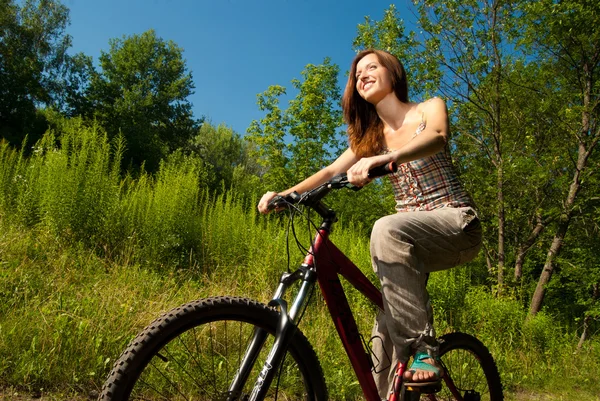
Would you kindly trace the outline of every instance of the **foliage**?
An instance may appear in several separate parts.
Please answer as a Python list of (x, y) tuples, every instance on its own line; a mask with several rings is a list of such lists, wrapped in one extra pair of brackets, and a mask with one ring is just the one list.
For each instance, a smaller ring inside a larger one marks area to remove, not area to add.
[(600, 262), (597, 256), (600, 251), (600, 223), (597, 206), (589, 214), (575, 219), (573, 226), (565, 241), (565, 248), (558, 259), (559, 268), (557, 269), (556, 276), (547, 286), (546, 310), (552, 311), (562, 317), (572, 329), (581, 333), (584, 339), (597, 330), (600, 319)]
[[(131, 337), (163, 310), (198, 297), (226, 294), (248, 296), (266, 302), (271, 295), (279, 274), (287, 266), (286, 228), (277, 217), (258, 219), (254, 208), (248, 210), (236, 197), (235, 189), (213, 199), (198, 188), (206, 188), (208, 176), (201, 159), (179, 153), (163, 163), (155, 178), (143, 173), (137, 178), (119, 175), (119, 141), (109, 142), (101, 128), (75, 119), (55, 122), (61, 133), (48, 133), (28, 159), (4, 143), (0, 149), (0, 252), (2, 259), (0, 270), (0, 384), (36, 391), (74, 390), (85, 393), (100, 386), (112, 364)], [(443, 332), (458, 329), (476, 333), (490, 347), (501, 369), (507, 388), (542, 388), (556, 382), (571, 389), (574, 370), (593, 392), (592, 372), (596, 370), (598, 351), (597, 340), (586, 342), (579, 358), (572, 359), (573, 339), (550, 315), (542, 314), (524, 324), (526, 310), (516, 300), (498, 299), (482, 287), (470, 286), (481, 265), (476, 261), (465, 268), (432, 274), (429, 287), (433, 297), (438, 331)], [(349, 364), (343, 361), (341, 343), (329, 334), (333, 329), (322, 300), (315, 298), (301, 325), (321, 357), (333, 400), (359, 397), (359, 388), (347, 380), (353, 375)], [(371, 268), (367, 238), (351, 224), (342, 224), (331, 239), (375, 281)], [(375, 311), (356, 290), (348, 293), (361, 332), (368, 336)], [(311, 237), (302, 228), (297, 233), (306, 246)], [(292, 267), (303, 255), (291, 249)]]
[(91, 114), (92, 110), (92, 100), (89, 96), (89, 90), (92, 79), (96, 73), (93, 63), (93, 58), (82, 53), (71, 56), (69, 54), (65, 59), (63, 70), (60, 81), (57, 82), (57, 89), (60, 96), (57, 98), (53, 108), (63, 116), (72, 117), (82, 115)]
[(68, 9), (58, 1), (50, 0), (28, 0), (21, 2), (10, 0), (1, 0), (0, 5), (0, 135), (14, 145), (20, 145), (26, 135), (29, 135), (29, 144), (34, 143), (41, 135), (46, 128), (44, 119), (35, 110), (41, 105), (52, 105), (61, 94), (59, 84), (66, 61), (70, 57), (65, 53), (71, 43), (71, 37), (64, 32), (69, 20)]
[[(228, 293), (268, 300), (278, 273), (286, 266), (285, 231), (278, 217), (257, 217), (254, 206), (261, 190), (287, 188), (331, 162), (343, 148), (337, 77), (340, 69), (326, 58), (321, 66), (308, 64), (292, 85), (294, 96), (284, 108), (279, 103), (288, 97), (285, 87), (273, 85), (257, 97), (264, 118), (252, 122), (245, 139), (224, 125), (200, 124), (191, 115), (192, 78), (179, 47), (156, 36), (153, 31), (113, 40), (100, 60), (101, 71), (95, 71), (90, 56), (68, 56), (68, 9), (56, 1), (0, 1), (0, 135), (11, 143), (0, 142), (0, 383), (35, 390), (65, 385), (82, 391), (97, 388), (128, 339), (160, 311), (200, 296)], [(507, 389), (590, 388), (590, 395), (598, 393), (596, 376), (600, 354), (597, 337), (600, 306), (599, 226), (600, 170), (598, 115), (599, 12), (597, 1), (446, 1), (428, 0), (414, 5), (419, 29), (408, 32), (395, 5), (388, 8), (379, 22), (366, 17), (353, 42), (353, 48), (378, 47), (396, 54), (407, 67), (413, 99), (443, 95), (450, 106), (453, 154), (465, 186), (475, 198), (484, 225), (485, 251), (467, 267), (432, 274), (429, 284), (439, 333), (459, 329), (476, 334), (493, 351)], [(342, 218), (333, 241), (370, 274), (367, 233), (377, 217), (392, 212), (391, 192), (385, 179), (358, 191), (339, 191), (326, 200)], [(335, 400), (360, 397), (349, 367), (339, 360), (343, 350), (334, 336), (321, 299), (314, 299), (314, 312), (303, 319), (303, 329), (319, 351)], [(349, 293), (362, 332), (369, 333), (374, 311), (359, 294)], [(536, 285), (543, 290), (544, 310), (526, 317)], [(137, 167), (136, 176), (123, 174), (123, 165)], [(513, 265), (514, 275), (499, 276)], [(538, 278), (549, 271), (555, 273), (545, 281)]]
[(197, 131), (200, 123), (193, 116), (188, 98), (193, 92), (194, 86), (180, 48), (171, 41), (164, 41), (151, 30), (142, 34), (110, 41), (110, 50), (100, 56), (100, 73), (95, 70), (92, 58), (81, 53), (74, 55), (67, 54), (72, 38), (64, 32), (69, 21), (69, 9), (55, 0), (27, 0), (20, 3), (13, 0), (5, 0), (0, 3), (0, 113), (0, 135), (16, 147), (28, 136), (28, 145), (35, 143), (49, 126), (40, 108), (53, 108), (67, 116), (84, 116), (90, 121), (97, 119), (112, 139), (122, 134), (127, 140), (128, 147), (125, 151), (126, 164), (139, 168), (145, 163), (147, 171), (155, 171), (161, 159), (174, 150), (186, 146)]
[[(141, 174), (138, 181), (132, 182), (130, 178), (121, 179), (121, 159), (125, 145), (121, 137), (109, 142), (106, 134), (97, 124), (87, 125), (80, 118), (62, 122), (60, 133), (49, 132), (36, 144), (32, 156), (26, 159), (23, 149), (19, 152), (12, 149), (4, 142), (1, 147), (0, 205), (13, 212), (6, 216), (11, 221), (33, 227), (42, 226), (53, 234), (75, 242), (80, 241), (109, 256), (118, 257), (141, 235), (148, 252), (169, 258), (177, 244), (159, 223), (163, 221), (168, 222), (170, 215), (180, 216), (183, 223), (191, 221), (185, 214), (194, 207), (201, 182), (201, 161), (182, 158), (164, 166), (158, 174), (156, 189), (147, 187), (153, 179), (145, 173)], [(153, 206), (153, 199), (160, 195), (174, 204), (165, 210), (156, 210)], [(187, 231), (181, 230), (174, 235), (184, 238)], [(181, 188), (176, 184), (185, 181)], [(148, 233), (147, 224), (153, 229)]]
[[(579, 206), (598, 196), (597, 188), (587, 183), (597, 181), (597, 171), (589, 161), (598, 138), (596, 87), (598, 83), (597, 28), (590, 32), (589, 27), (597, 27), (598, 6), (589, 2), (453, 1), (432, 1), (415, 3), (419, 34), (407, 32), (396, 8), (392, 5), (378, 22), (367, 17), (360, 27), (353, 44), (357, 47), (379, 47), (389, 50), (408, 64), (408, 75), (431, 93), (444, 96), (450, 106), (453, 154), (465, 185), (476, 201), (484, 227), (484, 256), (488, 271), (486, 283), (499, 294), (518, 297), (525, 305), (531, 298), (537, 281), (535, 309), (539, 307), (542, 294), (554, 266), (562, 263), (563, 259), (553, 260), (563, 244), (586, 243), (576, 263), (571, 258), (567, 264), (589, 266), (581, 272), (588, 277), (594, 277), (592, 240), (565, 237), (569, 226), (575, 233), (595, 231), (590, 227), (580, 231), (592, 208)], [(582, 297), (576, 303), (589, 305), (589, 291), (574, 291)], [(578, 308), (579, 319), (590, 314)], [(505, 273), (512, 264), (514, 274), (506, 277)], [(563, 266), (558, 269), (565, 274), (570, 268)]]
[(285, 136), (288, 123), (287, 117), (281, 109), (279, 105), (280, 101), (279, 97), (286, 94), (286, 89), (279, 85), (272, 85), (265, 92), (257, 95), (257, 103), (260, 110), (266, 112), (265, 116), (260, 122), (253, 120), (247, 131), (247, 138), (254, 146), (252, 153), (261, 168), (260, 175), (266, 187), (283, 184), (291, 181), (290, 175), (293, 174), (286, 168), (289, 159), (285, 143)]
[(259, 167), (256, 161), (250, 155), (252, 151), (252, 145), (233, 130), (223, 124), (216, 126), (212, 125), (209, 121), (205, 121), (195, 137), (190, 142), (188, 149), (204, 161), (209, 172), (208, 187), (211, 192), (220, 192), (234, 188), (240, 194), (244, 194), (248, 196), (258, 195), (257, 191)]
[(286, 89), (278, 85), (271, 86), (264, 93), (257, 95), (260, 111), (266, 111), (265, 117), (259, 121), (253, 121), (247, 131), (247, 139), (256, 146), (254, 153), (263, 169), (261, 174), (265, 188), (277, 188), (288, 187), (302, 180), (330, 163), (339, 153), (341, 144), (338, 130), (342, 123), (339, 105), (340, 96), (337, 84), (338, 66), (330, 63), (328, 58), (320, 65), (308, 64), (302, 72), (303, 80), (293, 80), (292, 85), (298, 92), (286, 110), (281, 110), (279, 104), (281, 96), (286, 94)]
[(530, 315), (533, 316), (541, 310), (547, 286), (558, 264), (557, 258), (578, 215), (587, 209), (578, 205), (588, 203), (586, 199), (581, 199), (582, 192), (593, 198), (598, 196), (598, 187), (590, 193), (586, 191), (587, 181), (598, 181), (597, 161), (593, 155), (600, 140), (600, 127), (598, 123), (600, 114), (599, 84), (600, 80), (600, 32), (597, 28), (600, 21), (600, 6), (595, 2), (566, 1), (562, 2), (541, 1), (536, 3), (525, 2), (522, 6), (524, 29), (527, 35), (521, 42), (538, 56), (550, 73), (558, 77), (559, 86), (551, 93), (561, 106), (556, 126), (561, 134), (568, 139), (571, 162), (565, 170), (565, 174), (571, 178), (561, 187), (563, 192), (559, 216), (550, 247), (531, 300)]
[[(3, 263), (0, 278), (0, 383), (34, 392), (73, 391), (84, 394), (100, 387), (113, 363), (130, 339), (160, 313), (195, 298), (224, 294), (248, 296), (266, 302), (272, 294), (279, 273), (285, 267), (285, 228), (274, 219), (256, 219), (255, 212), (248, 212), (232, 198), (204, 199), (199, 225), (201, 229), (203, 264), (210, 267), (199, 271), (193, 266), (177, 270), (151, 268), (163, 263), (157, 260), (144, 260), (147, 254), (136, 255), (141, 248), (132, 247), (129, 259), (123, 258), (118, 263), (99, 257), (91, 246), (48, 232), (43, 225), (28, 229), (10, 224), (6, 217), (0, 218), (0, 248)], [(434, 297), (437, 327), (442, 332), (459, 329), (474, 333), (488, 345), (500, 366), (506, 388), (510, 391), (522, 387), (530, 389), (551, 388), (558, 382), (563, 389), (574, 389), (575, 383), (583, 383), (590, 395), (599, 389), (593, 375), (597, 369), (599, 350), (597, 341), (589, 342), (578, 358), (573, 358), (570, 338), (551, 316), (542, 313), (522, 327), (526, 311), (518, 302), (497, 298), (482, 288), (469, 287), (470, 267), (432, 274), (429, 287)], [(333, 326), (322, 300), (316, 297), (304, 317), (301, 328), (307, 335), (320, 357), (332, 399), (355, 399), (360, 397), (360, 389), (348, 378), (354, 376), (338, 339), (330, 334)], [(374, 280), (369, 264), (368, 240), (348, 227), (337, 231), (332, 240)], [(375, 311), (358, 292), (349, 292), (349, 298), (362, 333), (368, 338)], [(443, 300), (455, 313), (452, 320), (445, 319), (438, 300)], [(168, 200), (163, 207), (157, 205), (154, 210), (170, 209)], [(175, 220), (161, 227), (168, 230)], [(293, 260), (300, 261), (299, 254), (294, 252)]]
[(139, 35), (110, 40), (110, 51), (101, 53), (100, 60), (101, 71), (93, 73), (87, 93), (89, 104), (83, 103), (77, 113), (96, 118), (112, 139), (121, 133), (127, 142), (127, 148), (125, 154), (126, 163), (131, 163), (138, 168), (145, 163), (146, 171), (156, 171), (160, 160), (169, 153), (188, 144), (189, 140), (197, 133), (199, 122), (192, 116), (191, 105), (187, 98), (193, 93), (194, 87), (191, 74), (188, 70), (183, 55), (183, 50), (173, 42), (160, 39), (152, 29)]
[(339, 66), (332, 64), (327, 57), (321, 65), (307, 65), (302, 73), (303, 81), (296, 79), (292, 80), (292, 85), (298, 92), (297, 96), (290, 101), (290, 107), (286, 110), (288, 119), (290, 140), (287, 147), (290, 153), (290, 162), (289, 167), (293, 172), (295, 182), (299, 181), (321, 169), (331, 162), (341, 151), (342, 141), (338, 130), (342, 123), (341, 111), (339, 107), (340, 94), (337, 82)]

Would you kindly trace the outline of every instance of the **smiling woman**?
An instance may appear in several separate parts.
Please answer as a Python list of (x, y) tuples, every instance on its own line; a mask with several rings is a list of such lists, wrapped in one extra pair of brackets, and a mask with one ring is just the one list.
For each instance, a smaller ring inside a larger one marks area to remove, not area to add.
[[(381, 150), (382, 142), (380, 137), (383, 133), (382, 122), (375, 109), (371, 105), (380, 102), (374, 98), (375, 94), (370, 94), (371, 102), (365, 98), (366, 102), (357, 101), (357, 97), (365, 96), (364, 88), (369, 89), (377, 82), (379, 87), (379, 93), (384, 96), (391, 95), (392, 91), (396, 98), (401, 102), (408, 103), (408, 88), (405, 70), (402, 64), (397, 58), (386, 52), (374, 51), (366, 54), (364, 58), (356, 59), (351, 67), (351, 71), (343, 99), (344, 117), (349, 126), (348, 132), (350, 143), (358, 155), (367, 154), (371, 152), (376, 153)], [(367, 82), (370, 86), (366, 87)]]
[[(481, 227), (471, 199), (462, 187), (452, 164), (447, 144), (448, 130), (448, 118), (445, 104), (439, 97), (420, 103), (409, 102), (406, 74), (400, 60), (385, 51), (370, 49), (361, 52), (354, 58), (343, 98), (343, 110), (351, 147), (331, 164), (293, 187), (278, 194), (285, 195), (294, 192), (302, 193), (317, 187), (338, 174), (346, 173), (350, 184), (361, 187), (370, 182), (369, 169), (391, 163), (398, 163), (398, 172), (389, 175), (394, 190), (397, 214), (380, 218), (373, 226), (371, 238), (371, 254), (373, 267), (381, 280), (384, 310), (377, 318), (373, 332), (373, 351), (375, 360), (391, 359), (393, 363), (374, 374), (381, 399), (387, 399), (397, 363), (403, 363), (414, 353), (415, 359), (409, 371), (405, 373), (406, 386), (419, 387), (425, 392), (433, 392), (440, 386), (441, 374), (438, 362), (438, 346), (433, 328), (433, 314), (426, 286), (428, 273), (453, 267), (471, 260), (477, 255), (481, 244)], [(267, 214), (269, 203), (278, 193), (268, 191), (259, 202), (258, 210)]]
[(369, 53), (356, 64), (356, 71), (355, 75), (356, 85), (358, 92), (367, 102), (375, 104), (377, 100), (368, 100), (366, 92), (376, 83), (378, 83), (384, 94), (391, 93), (392, 89), (399, 101), (408, 102), (406, 75), (402, 64), (398, 62), (393, 62), (395, 58), (388, 53), (382, 52), (381, 56), (376, 53)]

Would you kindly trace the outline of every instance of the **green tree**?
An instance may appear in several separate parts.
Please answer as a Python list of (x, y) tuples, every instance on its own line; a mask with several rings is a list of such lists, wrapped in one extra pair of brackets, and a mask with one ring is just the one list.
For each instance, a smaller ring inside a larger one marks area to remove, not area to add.
[(254, 159), (250, 155), (251, 144), (230, 128), (223, 124), (216, 126), (205, 120), (196, 137), (191, 140), (189, 148), (203, 160), (209, 167), (209, 187), (214, 191), (234, 189), (238, 195), (251, 196), (256, 190), (256, 183), (258, 179), (259, 167)]
[(57, 80), (55, 92), (57, 96), (55, 101), (54, 108), (66, 117), (83, 116), (92, 115), (92, 107), (91, 100), (89, 96), (89, 90), (92, 78), (97, 74), (93, 64), (93, 58), (82, 53), (79, 53), (73, 56), (67, 55), (63, 66), (60, 80)]
[(147, 170), (154, 171), (163, 157), (174, 150), (186, 146), (191, 138), (197, 133), (199, 121), (194, 119), (188, 98), (193, 92), (194, 87), (191, 74), (187, 69), (182, 50), (173, 42), (160, 39), (152, 29), (142, 34), (110, 40), (110, 51), (101, 53), (100, 60), (101, 72), (93, 74), (88, 91), (89, 108), (85, 107), (80, 112), (98, 120), (112, 137), (122, 133), (127, 143), (127, 152), (124, 159), (139, 168), (144, 162)]
[[(484, 248), (489, 265), (496, 273), (498, 294), (502, 293), (505, 282), (504, 274), (508, 250), (507, 243), (506, 186), (510, 176), (507, 165), (509, 148), (507, 135), (508, 129), (504, 126), (509, 102), (505, 94), (507, 70), (511, 63), (510, 54), (507, 49), (510, 45), (512, 22), (515, 17), (511, 1), (493, 0), (471, 1), (429, 1), (418, 5), (419, 23), (425, 33), (426, 63), (438, 64), (445, 78), (439, 81), (439, 92), (456, 107), (453, 120), (454, 138), (460, 141), (462, 134), (477, 142), (480, 151), (487, 159), (488, 164), (487, 175), (495, 176), (495, 183), (482, 188), (494, 188), (495, 194), (493, 201), (495, 208), (491, 226), (497, 233), (495, 253), (489, 243)], [(477, 186), (470, 186), (474, 191)], [(474, 192), (476, 199), (479, 194)]]
[(0, 0), (0, 135), (11, 143), (20, 145), (25, 135), (29, 135), (30, 144), (38, 139), (46, 128), (46, 123), (43, 117), (37, 113), (37, 107), (53, 105), (60, 94), (60, 82), (65, 66), (65, 61), (69, 59), (66, 52), (71, 43), (71, 37), (65, 34), (65, 29), (69, 21), (69, 10), (58, 1), (48, 0), (26, 0), (22, 2), (16, 2), (12, 0)]
[[(359, 27), (359, 35), (353, 44), (387, 48), (403, 60), (408, 60), (408, 74), (410, 81), (425, 89), (419, 91), (425, 95), (441, 95), (447, 100), (450, 108), (453, 153), (460, 169), (464, 183), (476, 199), (486, 229), (484, 253), (490, 275), (494, 273), (499, 294), (505, 286), (505, 270), (507, 262), (518, 253), (518, 264), (522, 264), (525, 254), (536, 241), (552, 217), (542, 213), (543, 199), (548, 203), (548, 192), (546, 176), (547, 160), (551, 147), (547, 140), (549, 124), (546, 117), (557, 110), (545, 104), (543, 117), (535, 108), (541, 105), (541, 95), (533, 89), (532, 81), (543, 83), (543, 77), (533, 64), (523, 63), (524, 54), (514, 50), (516, 30), (514, 21), (517, 16), (513, 1), (426, 1), (415, 6), (422, 36), (404, 32), (403, 23), (394, 7), (389, 8), (380, 22), (367, 20), (365, 26)], [(536, 188), (528, 193), (522, 189)], [(536, 170), (536, 174), (522, 174)]]
[[(597, 181), (597, 163), (590, 162), (598, 140), (598, 62), (600, 58), (598, 28), (598, 6), (595, 2), (459, 1), (429, 1), (416, 4), (422, 37), (404, 33), (398, 16), (394, 20), (391, 7), (380, 22), (367, 21), (370, 27), (359, 29), (359, 36), (355, 42), (383, 48), (394, 36), (399, 43), (419, 39), (411, 62), (425, 67), (416, 71), (428, 72), (439, 93), (449, 101), (453, 135), (452, 146), (465, 183), (476, 199), (486, 228), (485, 255), (490, 273), (495, 271), (499, 291), (512, 283), (503, 273), (510, 262), (514, 262), (515, 284), (523, 284), (514, 288), (532, 292), (531, 316), (538, 310), (570, 225), (575, 223), (574, 233), (595, 232), (582, 224), (589, 216), (589, 200), (598, 197), (597, 187), (590, 184)], [(593, 245), (576, 239), (579, 234), (575, 234), (570, 243), (589, 244), (578, 253), (571, 249), (560, 279), (568, 281), (578, 276), (566, 267), (576, 260), (587, 261)], [(529, 287), (540, 274), (536, 291)], [(402, 56), (402, 46), (391, 47)], [(576, 303), (584, 305), (586, 300), (578, 299)], [(497, 232), (496, 239), (490, 233)]]
[[(498, 253), (502, 248), (494, 247), (493, 231), (499, 232), (499, 217), (503, 216), (504, 269), (514, 264), (514, 279), (507, 275), (497, 273), (499, 290), (508, 287), (519, 291), (526, 257), (535, 246), (545, 239), (544, 234), (551, 223), (556, 220), (556, 205), (566, 157), (560, 138), (553, 135), (555, 116), (559, 109), (559, 102), (549, 102), (536, 88), (551, 82), (539, 65), (507, 60), (504, 65), (501, 83), (499, 87), (501, 103), (500, 123), (502, 128), (500, 134), (501, 146), (497, 147), (495, 137), (489, 134), (489, 130), (478, 106), (471, 102), (459, 103), (456, 112), (456, 131), (460, 130), (454, 141), (456, 148), (455, 155), (462, 172), (462, 179), (476, 199), (488, 233), (485, 254), (489, 270), (495, 272)], [(502, 214), (498, 214), (498, 180), (497, 167), (500, 163), (495, 149), (500, 149), (502, 164)], [(483, 80), (479, 85), (481, 91), (490, 85), (490, 80)]]
[(259, 121), (253, 120), (247, 130), (247, 139), (255, 145), (252, 153), (260, 167), (260, 175), (265, 188), (278, 188), (292, 182), (291, 172), (287, 169), (289, 158), (285, 138), (289, 124), (287, 116), (279, 105), (281, 96), (286, 94), (286, 89), (279, 85), (272, 85), (264, 92), (257, 95), (257, 103), (260, 110), (266, 112), (265, 116)]
[(330, 63), (330, 59), (326, 58), (322, 65), (307, 65), (302, 73), (303, 80), (294, 79), (291, 84), (298, 92), (297, 96), (290, 101), (290, 106), (287, 110), (289, 129), (288, 133), (293, 139), (288, 146), (294, 178), (297, 181), (305, 178), (326, 166), (339, 155), (342, 145), (340, 128), (342, 124), (341, 110), (339, 106), (341, 96), (337, 81), (339, 66)]
[(557, 266), (552, 279), (545, 287), (547, 293), (544, 304), (546, 308), (563, 317), (567, 317), (571, 319), (564, 319), (580, 333), (579, 347), (581, 347), (584, 341), (597, 332), (600, 319), (600, 262), (597, 256), (600, 251), (600, 198), (596, 198), (596, 207), (590, 208), (589, 213), (574, 216), (571, 223), (568, 233), (565, 237), (563, 249), (554, 262)]
[(339, 128), (342, 126), (341, 111), (339, 107), (340, 93), (337, 83), (339, 67), (326, 58), (321, 65), (308, 64), (302, 72), (303, 80), (293, 79), (292, 84), (297, 93), (296, 97), (289, 102), (289, 107), (284, 111), (279, 107), (280, 97), (286, 94), (286, 89), (278, 85), (271, 86), (263, 93), (258, 95), (258, 105), (260, 109), (267, 112), (264, 118), (259, 121), (253, 121), (248, 129), (248, 140), (256, 145), (255, 155), (263, 169), (262, 173), (265, 186), (272, 188), (280, 188), (290, 186), (314, 173), (332, 161), (339, 154), (341, 143)]
[(541, 56), (539, 60), (546, 60), (552, 72), (560, 81), (560, 93), (548, 91), (547, 95), (558, 98), (562, 105), (556, 124), (556, 132), (562, 137), (569, 151), (570, 164), (567, 170), (572, 179), (563, 188), (560, 214), (535, 291), (532, 297), (529, 313), (531, 317), (541, 310), (545, 293), (553, 273), (571, 223), (578, 214), (582, 201), (578, 196), (591, 174), (597, 181), (598, 163), (592, 163), (592, 155), (600, 140), (600, 55), (600, 3), (592, 1), (560, 1), (543, 0), (534, 3), (525, 2), (522, 9), (526, 26), (524, 44)]

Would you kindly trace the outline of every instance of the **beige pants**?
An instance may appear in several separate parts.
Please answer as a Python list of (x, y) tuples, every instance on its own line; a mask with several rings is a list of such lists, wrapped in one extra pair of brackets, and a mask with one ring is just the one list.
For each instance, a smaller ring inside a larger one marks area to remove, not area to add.
[(381, 218), (374, 225), (371, 237), (371, 254), (373, 267), (381, 281), (384, 309), (377, 317), (372, 335), (372, 345), (375, 381), (382, 400), (387, 400), (397, 361), (406, 361), (415, 350), (437, 353), (437, 344), (433, 327), (433, 313), (426, 287), (428, 273), (453, 267), (471, 260), (476, 256), (481, 245), (481, 226), (474, 210), (469, 207), (457, 208), (446, 207), (430, 211), (403, 212)]

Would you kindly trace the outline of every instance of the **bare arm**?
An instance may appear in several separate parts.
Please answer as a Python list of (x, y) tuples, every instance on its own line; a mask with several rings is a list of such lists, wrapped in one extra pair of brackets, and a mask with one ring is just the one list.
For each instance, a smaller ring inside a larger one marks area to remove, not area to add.
[(439, 152), (444, 149), (448, 140), (449, 132), (447, 109), (444, 101), (439, 98), (433, 98), (423, 103), (422, 110), (426, 123), (425, 129), (418, 135), (401, 148), (390, 153), (390, 156), (398, 163), (404, 163), (430, 156)]
[(302, 193), (313, 189), (329, 180), (337, 175), (345, 172), (358, 161), (354, 153), (351, 149), (347, 149), (344, 153), (337, 158), (333, 163), (314, 174), (296, 185), (281, 192), (277, 193), (272, 191), (265, 193), (259, 202), (258, 209), (261, 213), (268, 213), (267, 207), (269, 202), (277, 195), (286, 195), (295, 191), (295, 192)]

